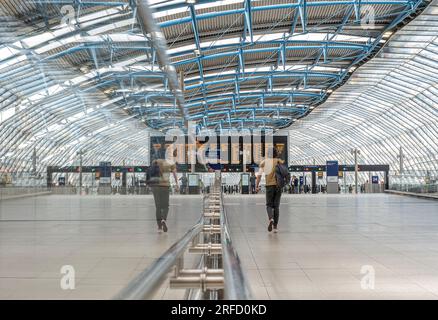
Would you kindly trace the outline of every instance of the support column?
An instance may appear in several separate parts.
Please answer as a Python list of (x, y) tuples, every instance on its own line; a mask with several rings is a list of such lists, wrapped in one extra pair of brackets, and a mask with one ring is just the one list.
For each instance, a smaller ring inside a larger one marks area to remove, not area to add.
[(360, 155), (360, 149), (359, 151), (356, 147), (355, 149), (351, 150), (351, 154), (355, 155), (354, 156), (355, 174), (355, 192), (357, 195), (358, 191), (358, 155)]
[(82, 192), (82, 171), (83, 159), (82, 157), (83, 153), (84, 152), (80, 151), (79, 156), (80, 156), (79, 171), (79, 192), (80, 196)]
[(316, 173), (317, 172), (313, 171), (312, 170), (311, 175), (312, 190), (312, 194), (316, 194), (317, 193), (316, 182)]

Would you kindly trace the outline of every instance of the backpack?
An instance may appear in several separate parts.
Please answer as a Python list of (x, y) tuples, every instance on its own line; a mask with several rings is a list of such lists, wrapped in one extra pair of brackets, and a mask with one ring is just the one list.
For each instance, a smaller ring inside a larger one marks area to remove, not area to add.
[(277, 185), (278, 188), (282, 188), (289, 184), (290, 178), (290, 174), (287, 167), (283, 164), (279, 163), (276, 165), (275, 172), (275, 173)]
[(152, 186), (157, 185), (160, 181), (161, 176), (162, 176), (160, 167), (158, 163), (158, 161), (154, 160), (151, 165), (148, 169), (146, 173), (146, 181), (147, 185)]

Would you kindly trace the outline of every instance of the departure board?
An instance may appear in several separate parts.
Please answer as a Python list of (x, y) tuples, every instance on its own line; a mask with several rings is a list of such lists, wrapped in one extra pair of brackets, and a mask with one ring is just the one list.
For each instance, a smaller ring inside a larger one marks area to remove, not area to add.
[(166, 141), (164, 136), (158, 137), (151, 137), (150, 153), (151, 159), (160, 158), (164, 159), (168, 155), (173, 155), (173, 159), (176, 163), (179, 171), (190, 171), (191, 165), (195, 164), (197, 170), (204, 171), (213, 168), (228, 172), (235, 172), (252, 171), (259, 166), (260, 162), (267, 156), (272, 156), (272, 150), (276, 149), (278, 156), (287, 163), (288, 159), (287, 136), (269, 136), (267, 140), (265, 135), (259, 136), (244, 137), (234, 136), (222, 136), (213, 138), (205, 137), (190, 139), (186, 136), (182, 139)]

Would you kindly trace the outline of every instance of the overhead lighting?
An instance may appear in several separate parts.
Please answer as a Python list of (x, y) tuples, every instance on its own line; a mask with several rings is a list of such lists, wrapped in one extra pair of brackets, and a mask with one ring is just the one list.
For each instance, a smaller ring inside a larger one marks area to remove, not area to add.
[(196, 49), (195, 48), (194, 53), (196, 56), (200, 56), (201, 55), (201, 51), (198, 49)]
[(186, 0), (184, 1), (188, 4), (196, 4), (196, 0)]
[(394, 33), (390, 31), (386, 32), (385, 32), (382, 37), (384, 38), (388, 38)]

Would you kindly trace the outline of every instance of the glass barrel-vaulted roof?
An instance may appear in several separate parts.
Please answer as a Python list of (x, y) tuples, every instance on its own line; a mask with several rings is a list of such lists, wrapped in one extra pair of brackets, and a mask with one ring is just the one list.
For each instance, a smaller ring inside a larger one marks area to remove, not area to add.
[[(79, 150), (90, 150), (84, 160), (97, 158), (142, 162), (148, 157), (147, 143), (149, 134), (156, 129), (161, 131), (183, 124), (181, 113), (169, 88), (167, 77), (158, 64), (156, 51), (150, 37), (138, 22), (136, 1), (122, 0), (93, 1), (89, 0), (5, 0), (0, 2), (0, 130), (1, 139), (0, 162), (3, 168), (27, 167), (32, 148), (38, 148), (40, 161), (55, 165), (75, 158)], [(198, 126), (216, 129), (236, 128), (280, 128), (288, 126), (309, 113), (345, 82), (358, 66), (372, 57), (387, 41), (391, 32), (418, 14), (427, 1), (419, 0), (346, 0), (336, 1), (302, 0), (290, 1), (286, 0), (164, 1), (150, 0), (155, 19), (167, 42), (167, 53), (182, 82), (188, 120), (196, 121)]]
[(392, 36), (385, 47), (371, 60), (357, 69), (347, 82), (330, 96), (327, 100), (308, 116), (299, 120), (289, 128), (290, 142), (290, 162), (295, 163), (325, 163), (326, 160), (337, 159), (344, 163), (353, 163), (352, 148), (359, 148), (361, 154), (359, 158), (361, 163), (389, 163), (393, 174), (400, 174), (400, 148), (402, 148), (404, 163), (404, 174), (409, 174), (417, 177), (432, 174), (436, 176), (438, 169), (438, 2), (434, 0), (420, 15)]
[(244, 0), (216, 1), (199, 1), (192, 3), (185, 1), (153, 1), (157, 22), (168, 42), (170, 57), (178, 72), (183, 73), (184, 81), (186, 106), (191, 120), (197, 121), (200, 126), (219, 129), (233, 127), (243, 128), (268, 127), (277, 128), (286, 127), (324, 101), (331, 92), (345, 81), (358, 65), (370, 58), (387, 41), (387, 32), (416, 11), (421, 1), (288, 1), (248, 1)]

